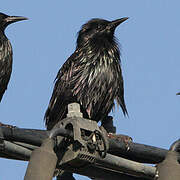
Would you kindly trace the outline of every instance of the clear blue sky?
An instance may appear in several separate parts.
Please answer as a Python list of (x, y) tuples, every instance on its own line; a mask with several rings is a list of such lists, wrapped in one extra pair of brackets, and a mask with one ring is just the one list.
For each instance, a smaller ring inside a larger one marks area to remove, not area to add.
[[(88, 20), (96, 17), (111, 20), (122, 17), (130, 16), (130, 19), (117, 28), (116, 35), (121, 45), (122, 59), (122, 65), (125, 84), (125, 98), (129, 114), (129, 118), (124, 118), (120, 109), (115, 111), (114, 115), (118, 133), (127, 134), (133, 138), (135, 142), (168, 148), (172, 142), (179, 138), (180, 116), (180, 97), (175, 95), (180, 89), (180, 14), (179, 10), (180, 4), (179, 0), (170, 1), (166, 0), (140, 0), (136, 1), (128, 0), (124, 1), (120, 0), (108, 1), (96, 0), (86, 1), (82, 0), (76, 1), (55, 0), (51, 1), (28, 1), (20, 0), (16, 1), (6, 0), (1, 2), (0, 11), (12, 15), (22, 15), (28, 17), (29, 21), (20, 22), (9, 26), (6, 33), (12, 44), (14, 53), (13, 73), (7, 90), (0, 105), (0, 121), (20, 127), (27, 128), (35, 128), (44, 129), (43, 117), (52, 93), (53, 81), (59, 69), (63, 63), (74, 51), (77, 34), (82, 24)], [(23, 179), (26, 169), (27, 163), (10, 160), (0, 159), (0, 180), (7, 180), (12, 179), (16, 180)], [(80, 180), (84, 180), (89, 178), (76, 176)]]

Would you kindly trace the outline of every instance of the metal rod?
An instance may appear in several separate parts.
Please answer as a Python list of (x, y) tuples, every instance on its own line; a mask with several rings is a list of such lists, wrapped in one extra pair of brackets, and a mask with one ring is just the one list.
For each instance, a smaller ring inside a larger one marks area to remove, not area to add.
[[(153, 179), (155, 172), (155, 167), (145, 166), (136, 162), (151, 163), (157, 163), (163, 161), (168, 151), (164, 149), (146, 145), (142, 144), (128, 142), (128, 150), (127, 145), (123, 142), (112, 139), (109, 139), (109, 147), (108, 154), (105, 159), (98, 159), (95, 165), (90, 165), (94, 167), (95, 166), (101, 169), (105, 169), (109, 172), (117, 172), (117, 173), (121, 172), (129, 174), (136, 176), (140, 176), (138, 178), (142, 177), (145, 179)], [(50, 133), (44, 130), (24, 129), (17, 128), (11, 129), (13, 128), (0, 127), (0, 139), (2, 139), (4, 143), (3, 151), (1, 148), (1, 157), (5, 157), (14, 159), (23, 160), (29, 160), (32, 150), (37, 148), (36, 147), (41, 145), (42, 141), (48, 137), (49, 137)], [(137, 162), (128, 161), (127, 159), (135, 160)], [(78, 168), (77, 173), (78, 173), (83, 175)], [(19, 142), (8, 142), (13, 140)], [(88, 176), (92, 176), (91, 172)], [(121, 157), (127, 158), (125, 159), (119, 157)]]
[[(127, 144), (126, 146), (124, 142), (119, 141), (109, 138), (109, 148), (108, 153), (121, 157), (122, 157), (139, 162), (146, 163), (156, 164), (164, 160), (165, 157), (168, 151), (168, 150), (147, 145), (137, 143), (129, 142), (128, 145), (129, 147), (127, 151)], [(49, 132), (44, 130), (27, 129), (15, 128), (13, 129), (5, 127), (0, 127), (0, 138), (5, 140), (22, 142), (24, 143), (37, 146), (40, 146), (43, 140), (49, 136)], [(2, 135), (3, 133), (3, 137), (1, 137)], [(180, 161), (180, 156), (179, 159)]]
[[(138, 143), (129, 142), (128, 145), (128, 149), (126, 144), (124, 142), (115, 140), (113, 139), (109, 139), (109, 148), (108, 153), (109, 153), (113, 155), (125, 158), (131, 160), (139, 162), (144, 163), (156, 164), (164, 160), (165, 157), (168, 151), (168, 150), (165, 149), (152, 146)], [(179, 159), (180, 161), (180, 156)]]
[(33, 145), (25, 143), (13, 141), (12, 143), (13, 143), (20, 146), (28, 149), (32, 151), (38, 147), (38, 146)]
[(113, 171), (118, 171), (122, 172), (126, 174), (130, 174), (135, 176), (142, 177), (149, 179), (152, 179), (155, 175), (155, 173), (156, 169), (154, 167), (145, 165), (141, 163), (136, 162), (119, 157), (109, 154), (108, 153), (104, 159), (98, 158), (96, 161), (95, 165), (98, 165), (102, 167), (103, 168), (107, 168), (112, 170)]
[(59, 135), (65, 137), (73, 137), (73, 133), (70, 131), (66, 129), (62, 128), (53, 129), (52, 131), (41, 130), (31, 129), (13, 128), (4, 127), (0, 127), (1, 133), (3, 137), (0, 137), (1, 139), (5, 139), (11, 141), (15, 141), (20, 142), (37, 146), (40, 146), (43, 140), (50, 136), (54, 136)]
[(18, 160), (22, 160), (26, 161), (30, 159), (29, 158), (31, 154), (32, 151), (27, 149), (28, 148), (25, 148), (21, 146), (15, 144), (11, 142), (4, 140), (3, 144), (4, 148), (3, 146), (3, 151), (0, 151), (3, 153), (0, 153), (0, 157), (12, 158)]
[(52, 180), (54, 172), (56, 167), (57, 161), (58, 159), (56, 154), (53, 149), (54, 149), (54, 144), (55, 144), (53, 139), (48, 138), (44, 140), (41, 146), (42, 147), (39, 147), (32, 152), (30, 160), (28, 164), (28, 165), (24, 179), (25, 180), (37, 180), (41, 179), (46, 180)]
[(42, 130), (28, 129), (16, 128), (0, 127), (0, 135), (2, 136), (3, 134), (3, 137), (1, 137), (0, 138), (3, 139), (10, 141), (16, 141), (25, 143), (33, 145), (40, 146), (43, 140), (44, 139), (48, 137), (49, 133), (48, 131)]
[[(150, 166), (143, 165), (143, 164), (128, 160), (109, 154), (107, 154), (106, 158), (102, 159), (97, 159), (95, 166), (100, 168), (103, 169), (109, 169), (109, 171), (118, 171), (130, 174), (136, 176), (143, 177), (147, 179), (152, 179), (153, 176), (154, 178), (155, 172), (155, 168)], [(7, 153), (6, 156), (3, 153), (1, 157), (3, 157), (7, 158), (7, 157), (11, 158), (12, 153), (15, 157), (14, 159), (21, 160), (29, 160), (30, 156), (32, 151), (19, 145), (12, 143), (13, 142), (4, 141), (5, 147), (4, 151)], [(23, 143), (22, 143), (23, 146), (27, 145)], [(9, 153), (9, 157), (8, 155)]]
[[(133, 176), (128, 174), (124, 174), (123, 172), (117, 171), (113, 171), (106, 168), (101, 167), (92, 165), (90, 165), (85, 168), (81, 169), (82, 168), (78, 168), (73, 172), (75, 173), (89, 177), (96, 180), (107, 180), (111, 179), (116, 180), (150, 180), (150, 179), (145, 177), (145, 178)], [(151, 180), (153, 180), (152, 178)]]

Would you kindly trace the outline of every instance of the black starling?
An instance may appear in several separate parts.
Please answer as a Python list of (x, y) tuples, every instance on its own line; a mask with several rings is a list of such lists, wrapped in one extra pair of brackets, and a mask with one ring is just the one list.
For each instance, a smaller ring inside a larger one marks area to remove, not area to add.
[(25, 20), (28, 18), (17, 16), (9, 16), (5, 14), (1, 13), (0, 14), (0, 102), (1, 102), (3, 95), (7, 88), (10, 78), (12, 70), (12, 47), (10, 42), (6, 36), (4, 30), (5, 32), (6, 27), (10, 24), (18, 21)]
[(46, 109), (45, 117), (46, 125), (48, 130), (52, 129), (55, 124), (59, 121), (66, 117), (67, 111), (67, 106), (69, 103), (76, 102), (80, 104), (82, 113), (84, 117), (97, 121), (102, 121), (107, 118), (108, 115), (114, 106), (114, 99), (117, 103), (122, 109), (124, 115), (128, 115), (124, 99), (124, 93), (123, 80), (121, 68), (120, 63), (120, 53), (117, 42), (114, 36), (114, 33), (117, 26), (128, 19), (127, 17), (124, 18), (118, 19), (113, 21), (109, 21), (102, 19), (93, 19), (84, 24), (78, 34), (76, 50), (67, 60), (60, 69), (55, 80), (55, 85), (51, 99), (47, 111)]
[[(9, 40), (8, 39), (5, 34), (5, 32), (4, 32), (7, 26), (12, 23), (23, 20), (25, 20), (28, 18), (17, 16), (9, 16), (5, 14), (1, 13), (0, 14), (0, 102), (1, 102), (3, 95), (7, 88), (10, 78), (12, 70), (12, 47)], [(11, 127), (11, 126), (3, 124), (0, 121), (0, 126), (4, 126)]]

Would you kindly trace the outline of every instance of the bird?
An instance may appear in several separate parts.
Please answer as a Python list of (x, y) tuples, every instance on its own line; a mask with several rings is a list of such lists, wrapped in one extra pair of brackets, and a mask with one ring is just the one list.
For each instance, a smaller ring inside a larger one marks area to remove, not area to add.
[[(6, 38), (5, 31), (6, 27), (12, 23), (23, 20), (27, 20), (27, 18), (26, 17), (18, 16), (10, 16), (3, 13), (0, 13), (0, 103), (7, 88), (11, 75), (12, 70), (13, 54), (12, 47), (10, 42), (7, 37)], [(1, 126), (4, 124), (0, 123)]]
[(7, 37), (6, 38), (5, 32), (4, 32), (7, 26), (12, 23), (23, 20), (27, 20), (27, 18), (19, 16), (9, 16), (3, 13), (0, 13), (0, 103), (1, 101), (3, 96), (7, 88), (10, 78), (12, 70), (13, 53), (11, 44)]
[(177, 93), (176, 94), (176, 95), (180, 95), (180, 92), (179, 92)]
[(84, 117), (93, 120), (97, 122), (102, 121), (108, 122), (108, 115), (114, 107), (116, 102), (118, 106), (120, 106), (125, 116), (128, 114), (124, 98), (124, 85), (121, 67), (120, 48), (119, 50), (118, 42), (115, 36), (115, 28), (128, 19), (128, 16), (111, 21), (98, 18), (94, 18), (90, 20), (83, 25), (78, 33), (76, 48), (74, 52), (60, 68), (55, 79), (55, 83), (52, 95), (44, 117), (47, 130), (51, 130), (57, 123), (66, 117), (68, 104), (75, 102), (79, 103)]

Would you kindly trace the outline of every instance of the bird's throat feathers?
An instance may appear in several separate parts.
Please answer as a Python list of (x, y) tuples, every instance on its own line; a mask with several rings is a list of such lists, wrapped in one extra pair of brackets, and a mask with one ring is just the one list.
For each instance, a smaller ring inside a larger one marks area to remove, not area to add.
[[(87, 40), (87, 41), (83, 43), (83, 46), (77, 46), (77, 50), (80, 50), (82, 54), (86, 57), (90, 57), (85, 59), (83, 58), (82, 58), (83, 60), (91, 63), (94, 61), (101, 60), (103, 59), (105, 62), (106, 60), (111, 61), (115, 61), (118, 63), (120, 63), (120, 53), (117, 41), (116, 42), (115, 38), (111, 38), (103, 37), (104, 36), (97, 38), (91, 38)], [(94, 63), (96, 63), (95, 61)]]

